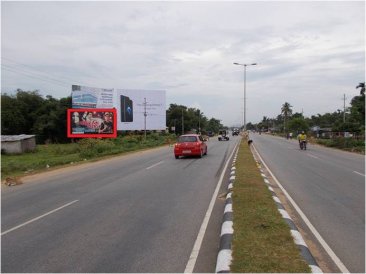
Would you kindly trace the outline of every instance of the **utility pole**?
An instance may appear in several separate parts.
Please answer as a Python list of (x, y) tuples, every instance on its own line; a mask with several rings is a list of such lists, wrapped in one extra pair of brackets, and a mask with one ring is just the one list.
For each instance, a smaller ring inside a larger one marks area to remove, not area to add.
[(146, 98), (144, 98), (144, 137), (146, 142), (146, 119), (147, 117), (146, 106), (147, 102), (146, 104)]
[(344, 105), (343, 118), (343, 123), (345, 123), (345, 104), (346, 96), (344, 93), (343, 102), (344, 100)]
[(199, 120), (198, 123), (199, 121), (198, 130), (199, 132), (198, 133), (199, 135), (201, 131), (200, 126), (200, 110), (198, 110), (198, 113), (199, 117), (198, 115)]
[(183, 107), (182, 109), (182, 134), (184, 134), (184, 120), (183, 111)]

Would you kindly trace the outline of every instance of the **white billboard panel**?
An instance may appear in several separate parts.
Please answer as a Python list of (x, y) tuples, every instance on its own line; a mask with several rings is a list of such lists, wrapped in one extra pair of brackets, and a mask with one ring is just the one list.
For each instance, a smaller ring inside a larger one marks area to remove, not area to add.
[(145, 116), (146, 118), (146, 130), (166, 130), (166, 114), (165, 91), (159, 90), (142, 90), (120, 89), (115, 90), (114, 106), (117, 110), (117, 130), (145, 130)]
[(114, 104), (113, 99), (113, 89), (96, 88), (76, 85), (72, 85), (72, 108), (113, 108)]

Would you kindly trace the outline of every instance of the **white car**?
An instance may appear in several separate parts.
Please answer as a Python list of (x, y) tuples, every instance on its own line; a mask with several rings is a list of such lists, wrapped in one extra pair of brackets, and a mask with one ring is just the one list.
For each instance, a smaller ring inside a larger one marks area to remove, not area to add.
[(229, 139), (229, 134), (227, 130), (221, 130), (219, 131), (218, 140), (221, 141), (228, 141)]

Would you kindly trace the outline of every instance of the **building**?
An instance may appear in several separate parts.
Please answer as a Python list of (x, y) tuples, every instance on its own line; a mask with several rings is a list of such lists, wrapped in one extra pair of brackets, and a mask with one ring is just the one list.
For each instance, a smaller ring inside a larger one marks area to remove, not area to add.
[(1, 151), (10, 154), (19, 154), (30, 151), (34, 151), (36, 147), (35, 135), (27, 135), (21, 134), (23, 135), (1, 135)]

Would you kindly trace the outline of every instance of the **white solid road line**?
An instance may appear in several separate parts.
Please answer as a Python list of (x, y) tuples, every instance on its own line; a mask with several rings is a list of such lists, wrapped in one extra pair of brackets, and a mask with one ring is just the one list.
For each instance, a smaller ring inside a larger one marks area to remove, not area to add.
[(320, 158), (316, 156), (311, 154), (308, 154), (308, 156), (316, 159), (318, 159)]
[(356, 171), (352, 171), (357, 174), (365, 177), (365, 174), (360, 173)]
[(1, 237), (2, 236), (6, 234), (22, 227), (33, 222), (42, 218), (53, 213), (66, 207), (69, 206), (74, 203), (79, 201), (80, 200), (75, 200), (60, 207), (46, 213), (38, 217), (32, 219), (24, 223), (14, 227), (1, 233)]
[(194, 268), (202, 243), (208, 224), (210, 217), (212, 213), (215, 202), (225, 174), (225, 172), (229, 163), (230, 159), (231, 159), (238, 145), (239, 144), (236, 144), (231, 154), (228, 158), (226, 162), (225, 166), (222, 172), (214, 193), (204, 218), (194, 245), (190, 256), (185, 269), (183, 273), (193, 273)]
[(161, 161), (153, 165), (146, 168), (147, 170), (159, 165), (163, 163), (165, 161)]
[(260, 155), (255, 146), (253, 146), (261, 162), (266, 168), (272, 177), (285, 195), (297, 212), (319, 242), (343, 274), (344, 273), (350, 273), (350, 272), (334, 252), (325, 241), (306, 216), (292, 198), (287, 192), (274, 175), (263, 160)]

